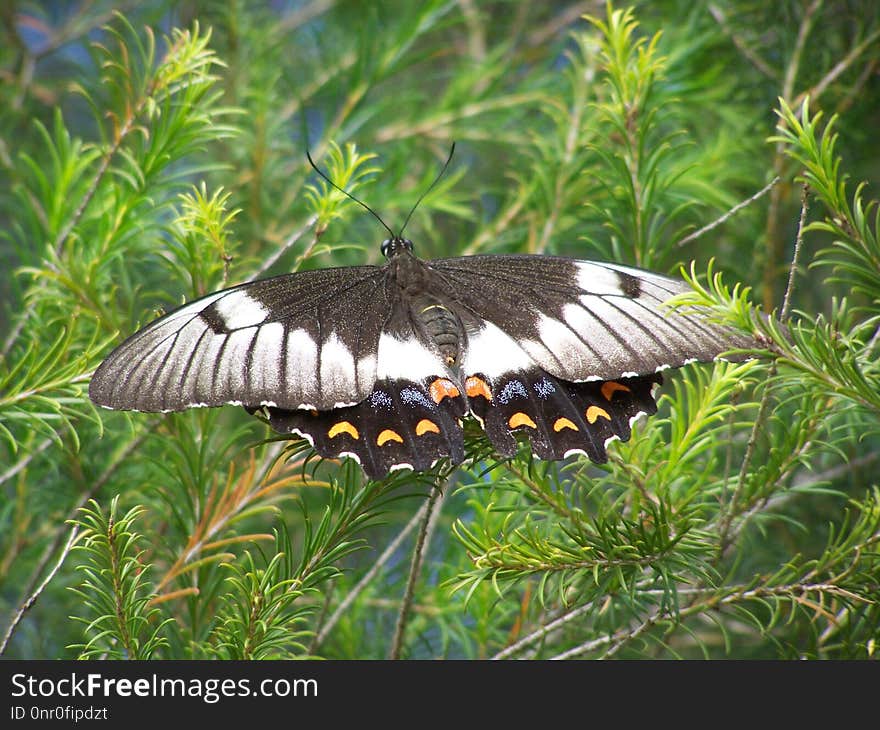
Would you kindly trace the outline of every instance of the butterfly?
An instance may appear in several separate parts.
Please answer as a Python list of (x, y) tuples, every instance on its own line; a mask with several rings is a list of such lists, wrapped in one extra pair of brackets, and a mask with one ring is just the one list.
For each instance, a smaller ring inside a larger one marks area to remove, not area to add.
[(725, 351), (755, 346), (749, 337), (718, 326), (695, 313), (680, 313), (663, 305), (670, 297), (689, 290), (683, 281), (620, 265), (545, 255), (480, 255), (424, 261), (414, 255), (412, 241), (394, 236), (381, 244), (386, 264), (310, 270), (251, 282), (212, 293), (166, 314), (128, 338), (103, 361), (90, 380), (89, 395), (96, 404), (113, 409), (159, 412), (232, 404), (263, 411), (275, 431), (303, 436), (322, 457), (352, 456), (374, 480), (399, 467), (423, 470), (445, 456), (458, 465), (464, 458), (463, 416), (476, 417), (497, 452), (506, 457), (516, 452), (516, 433), (525, 434), (538, 458), (558, 460), (580, 452), (599, 464), (607, 460), (606, 445), (613, 438), (628, 440), (633, 417), (657, 412), (652, 392), (665, 368), (712, 360)]
[(101, 363), (90, 380), (89, 395), (94, 403), (112, 409), (161, 412), (235, 404), (262, 415), (277, 432), (304, 437), (322, 457), (351, 457), (359, 462), (369, 478), (380, 479), (399, 467), (423, 471), (444, 457), (457, 465), (465, 459), (462, 418), (473, 415), (500, 456), (511, 456), (517, 451), (517, 434), (525, 435), (538, 458), (557, 460), (581, 453), (597, 464), (607, 461), (606, 445), (613, 439), (629, 440), (634, 417), (657, 412), (652, 389), (662, 382), (661, 370), (695, 361), (707, 362), (728, 351), (755, 347), (750, 337), (711, 323), (697, 313), (676, 312), (664, 304), (673, 296), (689, 290), (683, 281), (626, 266), (547, 255), (479, 255), (422, 261), (414, 254), (412, 242), (390, 229), (369, 207), (331, 181), (308, 157), (320, 177), (371, 212), (391, 234), (380, 246), (386, 263), (303, 271), (245, 283), (203, 297), (166, 314), (126, 339)]

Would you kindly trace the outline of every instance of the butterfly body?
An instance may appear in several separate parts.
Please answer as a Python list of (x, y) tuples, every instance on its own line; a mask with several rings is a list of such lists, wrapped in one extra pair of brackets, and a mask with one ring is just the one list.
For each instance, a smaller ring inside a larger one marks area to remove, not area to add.
[(441, 285), (442, 281), (427, 263), (414, 256), (410, 245), (391, 248), (383, 246), (388, 252), (389, 260), (385, 267), (386, 286), (395, 291), (391, 312), (405, 313), (410, 322), (391, 323), (396, 330), (405, 336), (411, 331), (417, 332), (421, 341), (433, 347), (447, 365), (454, 366), (459, 360), (466, 338), (464, 325), (456, 311), (461, 309), (452, 292)]
[(424, 261), (413, 254), (411, 242), (395, 236), (382, 244), (385, 265), (332, 268), (282, 275), (213, 293), (163, 316), (126, 340), (97, 368), (90, 386), (90, 398), (104, 407), (146, 411), (171, 411), (232, 403), (263, 412), (274, 430), (304, 436), (323, 457), (356, 457), (369, 477), (378, 478), (397, 468), (424, 470), (443, 457), (459, 464), (464, 458), (463, 417), (474, 415), (500, 455), (512, 455), (516, 449), (515, 433), (526, 435), (536, 456), (553, 460), (581, 452), (597, 463), (607, 460), (606, 445), (613, 438), (628, 439), (633, 417), (657, 411), (651, 392), (664, 368), (713, 359), (724, 351), (753, 346), (749, 338), (663, 306), (670, 297), (688, 289), (682, 281), (617, 265), (550, 256), (486, 255)]

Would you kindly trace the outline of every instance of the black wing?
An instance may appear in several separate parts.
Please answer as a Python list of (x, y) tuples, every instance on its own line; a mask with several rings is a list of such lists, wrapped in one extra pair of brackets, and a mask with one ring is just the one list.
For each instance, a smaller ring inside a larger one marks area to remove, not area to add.
[(390, 313), (383, 267), (363, 266), (306, 271), (247, 283), (202, 297), (158, 319), (127, 339), (104, 360), (92, 377), (88, 394), (95, 403), (109, 408), (144, 411), (175, 411), (193, 407), (235, 404), (250, 406), (271, 405), (283, 408), (331, 409), (355, 404), (370, 395), (377, 378), (377, 353), (381, 331)]
[[(433, 260), (428, 265), (446, 281), (448, 296), (457, 296), (460, 305), (476, 316), (478, 324), (469, 334), (466, 368), (469, 372), (504, 372), (522, 369), (532, 363), (559, 378), (571, 381), (607, 380), (654, 373), (667, 367), (677, 367), (693, 361), (710, 361), (726, 350), (754, 347), (752, 339), (711, 324), (696, 314), (683, 314), (663, 305), (670, 297), (689, 290), (683, 281), (629, 267), (549, 256), (508, 255), (502, 256), (487, 255)], [(481, 326), (479, 319), (492, 324)]]
[(607, 444), (614, 439), (628, 440), (635, 416), (657, 412), (651, 391), (662, 379), (658, 371), (696, 361), (710, 361), (726, 350), (755, 347), (750, 338), (708, 322), (697, 313), (681, 314), (664, 305), (671, 296), (688, 290), (684, 282), (641, 270), (608, 264), (545, 256), (486, 256), (434, 260), (428, 263), (443, 286), (443, 296), (452, 303), (466, 329), (467, 341), (461, 364), (469, 409), (480, 421), (498, 453), (511, 456), (517, 448), (513, 433), (526, 435), (536, 456), (557, 460), (574, 453), (584, 453), (594, 462), (605, 462)]
[(361, 402), (343, 408), (306, 410), (273, 407), (266, 409), (269, 422), (276, 431), (304, 435), (320, 455), (327, 457), (350, 456), (356, 459), (371, 478), (381, 478), (394, 469), (406, 467), (421, 471), (447, 456), (456, 464), (464, 459), (464, 440), (460, 421), (466, 410), (465, 398), (438, 349), (425, 339), (419, 329), (410, 307), (396, 283), (389, 281), (389, 306), (378, 341), (376, 353), (376, 380), (374, 388)]

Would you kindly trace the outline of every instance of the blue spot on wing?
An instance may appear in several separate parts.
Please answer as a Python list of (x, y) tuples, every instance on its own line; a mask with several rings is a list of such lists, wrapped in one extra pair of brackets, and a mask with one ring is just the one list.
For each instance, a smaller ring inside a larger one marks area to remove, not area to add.
[(383, 408), (387, 410), (392, 408), (393, 404), (393, 400), (388, 394), (383, 391), (378, 390), (374, 390), (369, 397), (370, 404), (376, 409)]
[(522, 382), (518, 380), (511, 380), (506, 384), (498, 395), (497, 398), (499, 402), (505, 405), (515, 398), (527, 398), (528, 394), (526, 389)]
[(414, 388), (407, 387), (402, 389), (400, 392), (401, 401), (407, 405), (418, 405), (434, 411), (435, 404), (428, 399), (422, 392)]
[(543, 399), (547, 398), (556, 391), (556, 387), (546, 378), (542, 378), (542, 379), (534, 383), (533, 387), (540, 397)]

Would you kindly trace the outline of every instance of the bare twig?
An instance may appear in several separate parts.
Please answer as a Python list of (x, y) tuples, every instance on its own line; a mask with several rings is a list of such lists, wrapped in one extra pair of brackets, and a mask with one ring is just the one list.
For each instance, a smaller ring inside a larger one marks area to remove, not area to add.
[[(783, 186), (778, 186), (771, 191), (767, 220), (765, 227), (766, 259), (763, 274), (763, 307), (768, 311), (773, 310), (773, 291), (778, 269), (777, 263), (782, 257), (782, 237), (780, 219)], [(817, 12), (822, 4), (822, 0), (814, 0), (805, 10), (800, 25), (795, 45), (785, 71), (780, 97), (792, 108), (791, 102), (803, 52)], [(782, 176), (786, 159), (783, 142), (777, 142), (774, 151), (773, 164), (774, 174)]]
[[(759, 433), (763, 426), (769, 406), (771, 389), (769, 385), (764, 390), (742, 462), (735, 490), (720, 522), (719, 556), (724, 554), (730, 544), (731, 535), (730, 530), (737, 505), (741, 497), (754, 454)], [(804, 184), (802, 192), (802, 202), (794, 253), (791, 261), (788, 280), (784, 296), (780, 319), (784, 322), (789, 313), (796, 272), (798, 268), (808, 207), (809, 186)], [(777, 366), (775, 361), (770, 367), (766, 380), (771, 381), (777, 372)]]
[(802, 187), (801, 204), (801, 209), (794, 250), (782, 307), (780, 314), (780, 319), (784, 322), (788, 317), (790, 312), (791, 298), (794, 286), (795, 277), (798, 269), (803, 239), (803, 235), (806, 224), (806, 218), (808, 213), (809, 195), (809, 186), (805, 182)]
[[(289, 235), (282, 245), (269, 257), (261, 264), (254, 274), (254, 278), (259, 277), (271, 268), (287, 250), (293, 246), (304, 234), (314, 226), (318, 218), (317, 214), (313, 214), (301, 227)], [(311, 244), (298, 259), (301, 260), (307, 256), (317, 241), (317, 236), (314, 236)]]
[(851, 49), (849, 53), (842, 59), (817, 83), (809, 89), (798, 94), (791, 106), (793, 108), (801, 106), (805, 98), (815, 99), (823, 93), (828, 87), (832, 83), (860, 58), (865, 49), (873, 45), (880, 36), (880, 30), (877, 30)]
[[(803, 581), (775, 586), (745, 586), (733, 587), (726, 594), (718, 595), (717, 591), (709, 588), (683, 589), (679, 592), (679, 597), (692, 596), (695, 600), (672, 617), (668, 610), (656, 609), (637, 625), (627, 627), (606, 636), (594, 638), (550, 658), (557, 660), (573, 658), (608, 646), (601, 658), (609, 658), (627, 643), (640, 636), (663, 620), (672, 620), (678, 625), (684, 619), (726, 606), (755, 599), (792, 596), (799, 602), (805, 602), (805, 597), (814, 593), (827, 594), (868, 604), (871, 598), (856, 593), (829, 582), (815, 583), (805, 579)], [(539, 640), (549, 632), (595, 608), (592, 602), (573, 610), (498, 654), (495, 658), (505, 658), (515, 650)], [(657, 591), (647, 590), (640, 595), (660, 595)], [(877, 541), (876, 536), (865, 543), (866, 547)]]
[(611, 645), (602, 657), (608, 657), (620, 649), (624, 644), (640, 635), (656, 624), (661, 617), (661, 613), (657, 610), (636, 627), (623, 629), (609, 636), (594, 639), (552, 657), (550, 659), (559, 660), (570, 659), (599, 648), (607, 644)]
[(558, 38), (562, 32), (583, 15), (595, 9), (597, 5), (601, 7), (601, 3), (592, 1), (576, 2), (564, 8), (547, 22), (530, 31), (525, 40), (526, 44), (531, 47), (543, 47), (549, 42)]
[(403, 641), (403, 637), (407, 623), (413, 599), (416, 583), (420, 575), (422, 562), (435, 524), (440, 511), (434, 509), (442, 492), (439, 485), (435, 485), (432, 489), (428, 499), (425, 513), (414, 550), (405, 593), (401, 604), (396, 627), (389, 654), (389, 659), (399, 659)]
[(831, 481), (863, 467), (873, 464), (880, 459), (880, 453), (871, 453), (816, 473), (808, 471), (794, 477), (791, 484), (792, 488), (780, 493), (776, 493), (761, 500), (739, 516), (730, 529), (729, 542), (735, 541), (738, 535), (755, 515), (780, 507), (791, 499), (796, 493), (793, 489), (803, 490), (813, 485), (818, 485)]
[(569, 622), (576, 619), (594, 608), (593, 602), (580, 606), (554, 619), (547, 624), (495, 654), (492, 658), (498, 660), (507, 658), (528, 646), (540, 640), (552, 632), (560, 628)]
[(860, 99), (863, 90), (865, 86), (875, 75), (880, 62), (877, 58), (873, 58), (866, 63), (855, 82), (851, 83), (844, 97), (836, 104), (836, 113), (841, 114), (846, 110), (850, 108), (854, 102)]
[(758, 200), (766, 194), (782, 179), (778, 175), (759, 191), (746, 200), (740, 202), (714, 221), (687, 236), (679, 241), (676, 245), (681, 247), (700, 237), (724, 223), (741, 210)]
[(730, 27), (722, 10), (715, 5), (710, 4), (708, 9), (710, 13), (722, 29), (730, 38), (733, 43), (746, 59), (750, 61), (757, 69), (770, 78), (773, 79), (777, 77), (777, 70), (767, 63), (740, 38)]
[(0, 475), (0, 484), (6, 482), (28, 466), (32, 460), (53, 444), (52, 439), (47, 438), (25, 456)]
[[(467, 29), (468, 53), (474, 62), (482, 62), (486, 57), (486, 40), (484, 23), (473, 0), (458, 0)], [(482, 93), (488, 85), (488, 79), (484, 78), (477, 80), (477, 92)]]
[(425, 502), (393, 540), (388, 545), (367, 572), (349, 592), (327, 621), (322, 626), (316, 636), (311, 648), (312, 653), (317, 649), (355, 600), (372, 581), (381, 569), (390, 559), (410, 533), (425, 517), (431, 503), (426, 500)]
[(334, 7), (336, 3), (335, 0), (311, 0), (313, 1), (304, 5), (298, 4), (294, 6), (296, 10), (289, 12), (280, 19), (276, 26), (276, 30), (281, 33), (289, 33), (301, 27), (313, 19), (325, 13)]
[(79, 526), (74, 526), (71, 530), (68, 538), (55, 565), (38, 587), (28, 597), (21, 605), (13, 617), (0, 644), (0, 656), (3, 655), (18, 625), (26, 612), (34, 605), (39, 597), (60, 569), (75, 542), (79, 534)]
[(800, 24), (794, 48), (784, 76), (782, 91), (783, 98), (788, 101), (793, 97), (795, 85), (800, 67), (801, 58), (808, 38), (813, 26), (815, 18), (824, 0), (815, 0), (806, 8)]
[[(63, 532), (59, 529), (54, 540), (44, 550), (39, 562), (32, 573), (32, 578), (22, 595), (27, 596), (14, 616), (7, 630), (3, 645), (0, 649), (0, 655), (14, 632), (24, 613), (32, 607), (51, 579), (60, 567), (70, 546), (64, 548), (60, 559), (53, 570), (45, 580), (34, 590), (38, 578), (59, 546)], [(90, 489), (84, 493), (73, 507), (69, 510), (65, 523), (69, 520), (73, 519), (81, 508), (107, 483), (113, 474), (125, 460), (129, 454), (136, 450), (158, 422), (157, 418), (147, 425), (147, 430), (128, 444), (114, 462), (110, 464), (94, 483)]]

